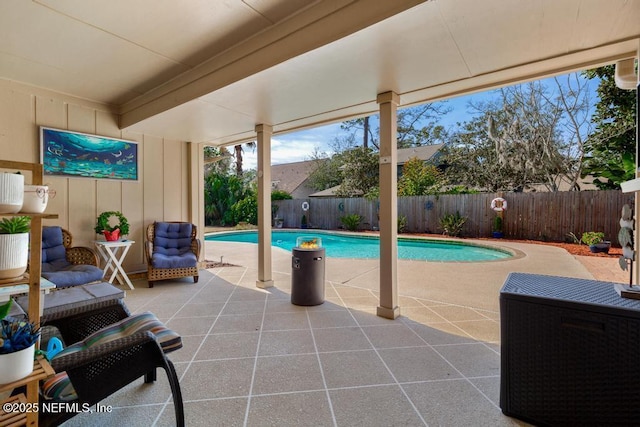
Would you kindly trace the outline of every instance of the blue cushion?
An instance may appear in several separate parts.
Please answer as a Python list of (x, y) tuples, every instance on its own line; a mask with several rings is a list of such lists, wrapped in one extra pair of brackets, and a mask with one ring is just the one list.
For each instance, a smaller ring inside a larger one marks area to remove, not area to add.
[(53, 226), (49, 227), (43, 227), (42, 232), (42, 263), (50, 263), (59, 260), (64, 260), (66, 263), (66, 250), (64, 247), (61, 227)]
[(193, 252), (186, 252), (186, 253), (175, 255), (168, 255), (161, 253), (153, 253), (151, 262), (154, 268), (160, 268), (164, 269), (171, 268), (188, 268), (197, 266), (197, 258)]
[[(155, 222), (154, 245), (153, 250), (154, 254), (160, 254), (170, 256), (191, 254), (191, 243), (192, 223), (177, 223)], [(158, 267), (161, 268), (172, 268), (170, 267)]]
[(103, 270), (93, 265), (69, 265), (58, 271), (44, 271), (44, 267), (41, 276), (54, 283), (58, 288), (82, 285), (92, 282), (102, 280), (103, 276)]

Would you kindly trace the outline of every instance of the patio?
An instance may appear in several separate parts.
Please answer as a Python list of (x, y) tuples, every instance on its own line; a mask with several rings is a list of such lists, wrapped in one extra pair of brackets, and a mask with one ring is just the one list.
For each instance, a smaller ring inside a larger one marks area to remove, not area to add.
[[(524, 255), (514, 260), (479, 264), (399, 261), (401, 317), (393, 321), (377, 317), (377, 261), (327, 259), (325, 304), (303, 308), (290, 304), (290, 253), (274, 249), (274, 288), (263, 290), (255, 288), (255, 263), (256, 245), (206, 243), (207, 260), (220, 260), (240, 266), (203, 270), (198, 284), (187, 280), (160, 283), (150, 290), (144, 280), (133, 281), (136, 289), (127, 292), (126, 303), (133, 311), (152, 311), (183, 336), (184, 348), (170, 355), (181, 379), (187, 425), (343, 425), (474, 425), (527, 425), (502, 414), (499, 408), (500, 362), (498, 292), (509, 271), (541, 272), (568, 276), (591, 278), (591, 273), (578, 260), (562, 250), (548, 246), (512, 243), (504, 244)], [(79, 415), (64, 425), (172, 425), (174, 421), (168, 384), (162, 374), (154, 385), (144, 385), (141, 379), (102, 403), (113, 406), (112, 413)]]

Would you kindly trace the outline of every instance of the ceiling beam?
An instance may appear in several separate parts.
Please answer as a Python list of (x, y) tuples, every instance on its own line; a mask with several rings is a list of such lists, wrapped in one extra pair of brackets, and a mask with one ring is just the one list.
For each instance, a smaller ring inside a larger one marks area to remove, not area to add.
[(264, 31), (165, 84), (123, 105), (120, 110), (120, 128), (126, 128), (145, 119), (202, 96), (309, 51), (345, 37), (371, 25), (425, 2), (427, 0), (398, 0), (390, 1), (368, 0), (342, 0), (329, 2), (319, 2), (295, 16)]

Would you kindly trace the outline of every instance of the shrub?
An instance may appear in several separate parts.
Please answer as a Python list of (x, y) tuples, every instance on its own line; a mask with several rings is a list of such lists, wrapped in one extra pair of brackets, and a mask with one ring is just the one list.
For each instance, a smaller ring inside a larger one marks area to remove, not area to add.
[(251, 196), (238, 201), (231, 207), (230, 211), (233, 223), (237, 224), (241, 222), (246, 222), (257, 226), (258, 221), (257, 214), (257, 197)]
[(598, 243), (601, 243), (604, 239), (604, 233), (602, 232), (596, 232), (590, 231), (592, 232), (584, 232), (581, 239), (582, 242), (589, 246), (594, 245)]
[(352, 231), (357, 231), (363, 218), (360, 215), (356, 214), (350, 214), (340, 217), (341, 224), (342, 223), (347, 230)]
[(283, 190), (273, 190), (271, 193), (271, 199), (272, 201), (281, 200), (288, 200), (292, 199), (292, 195), (287, 192)]
[(403, 233), (406, 231), (407, 223), (407, 218), (404, 216), (400, 216), (397, 220), (397, 232), (399, 233)]
[(503, 230), (503, 218), (499, 216), (497, 216), (494, 218), (494, 222), (493, 231), (498, 232), (502, 232)]
[(460, 215), (457, 210), (456, 214), (446, 214), (439, 220), (440, 226), (444, 234), (451, 236), (459, 236), (465, 223), (467, 218)]

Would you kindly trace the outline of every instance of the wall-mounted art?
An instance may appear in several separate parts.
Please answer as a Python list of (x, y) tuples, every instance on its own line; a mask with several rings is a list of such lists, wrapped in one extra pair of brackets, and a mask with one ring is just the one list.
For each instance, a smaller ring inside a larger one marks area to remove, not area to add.
[(138, 147), (137, 142), (44, 127), (40, 127), (41, 157), (45, 175), (123, 180), (138, 181)]

